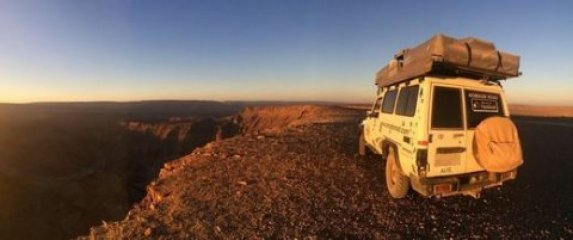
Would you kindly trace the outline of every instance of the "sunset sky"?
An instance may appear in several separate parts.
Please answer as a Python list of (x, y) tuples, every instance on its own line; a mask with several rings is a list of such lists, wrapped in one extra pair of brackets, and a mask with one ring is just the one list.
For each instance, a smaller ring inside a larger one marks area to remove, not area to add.
[(474, 36), (493, 41), (499, 49), (521, 55), (523, 76), (504, 84), (511, 103), (573, 105), (573, 1), (567, 1), (421, 1), (307, 1), (242, 1), (143, 1), (130, 0), (88, 1), (0, 0), (0, 102), (81, 101), (164, 99), (255, 100), (309, 100), (369, 102), (375, 93), (374, 75), (398, 50), (418, 44), (439, 32), (456, 37)]

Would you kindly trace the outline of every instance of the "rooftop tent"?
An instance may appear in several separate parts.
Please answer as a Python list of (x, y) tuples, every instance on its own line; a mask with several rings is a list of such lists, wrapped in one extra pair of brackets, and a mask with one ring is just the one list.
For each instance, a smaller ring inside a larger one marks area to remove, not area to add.
[(465, 38), (457, 39), (441, 34), (437, 34), (427, 41), (411, 49), (405, 49), (395, 55), (393, 60), (376, 74), (376, 85), (382, 87), (426, 75), (458, 75), (478, 79), (497, 80), (510, 78), (519, 76), (519, 56), (497, 50), (494, 44), (490, 42), (476, 38)]

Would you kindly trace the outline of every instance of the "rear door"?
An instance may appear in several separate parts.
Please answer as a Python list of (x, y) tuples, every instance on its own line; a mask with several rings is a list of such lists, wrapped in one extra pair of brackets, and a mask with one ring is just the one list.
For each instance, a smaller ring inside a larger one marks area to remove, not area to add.
[(430, 114), (428, 157), (429, 168), (427, 174), (428, 177), (435, 176), (452, 175), (464, 172), (467, 152), (466, 146), (467, 142), (465, 131), (465, 119), (463, 105), (462, 92), (461, 88), (443, 85), (434, 85), (432, 91), (432, 96)]
[(464, 94), (466, 109), (466, 117), (467, 121), (466, 128), (467, 149), (466, 172), (484, 171), (483, 167), (478, 163), (473, 152), (474, 137), (475, 129), (479, 123), (490, 117), (497, 116), (507, 116), (504, 107), (503, 100), (498, 92), (489, 92), (481, 90), (464, 89)]

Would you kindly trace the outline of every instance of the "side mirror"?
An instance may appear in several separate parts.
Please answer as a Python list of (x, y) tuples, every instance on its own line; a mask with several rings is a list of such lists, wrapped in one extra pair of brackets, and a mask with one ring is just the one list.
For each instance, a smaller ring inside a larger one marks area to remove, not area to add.
[(367, 111), (367, 117), (376, 118), (379, 116), (379, 112), (375, 111)]

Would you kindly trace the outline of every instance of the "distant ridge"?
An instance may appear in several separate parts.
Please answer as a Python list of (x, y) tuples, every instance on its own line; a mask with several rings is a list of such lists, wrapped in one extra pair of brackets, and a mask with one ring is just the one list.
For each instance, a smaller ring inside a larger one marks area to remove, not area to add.
[(573, 106), (540, 106), (530, 105), (514, 104), (510, 104), (509, 107), (512, 115), (525, 116), (548, 117), (573, 117)]

